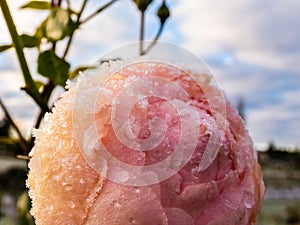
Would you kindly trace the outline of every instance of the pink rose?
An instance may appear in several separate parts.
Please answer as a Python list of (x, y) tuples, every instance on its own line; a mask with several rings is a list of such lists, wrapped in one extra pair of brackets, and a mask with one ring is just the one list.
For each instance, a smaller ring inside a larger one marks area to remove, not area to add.
[(218, 89), (210, 83), (210, 77), (204, 74), (197, 74), (165, 63), (148, 60), (125, 64), (119, 63), (102, 65), (100, 73), (79, 79), (75, 84), (69, 85), (69, 89), (56, 104), (51, 114), (47, 114), (41, 128), (35, 131), (36, 143), (31, 153), (30, 168), (28, 183), (33, 204), (32, 212), (38, 225), (69, 224), (88, 224), (123, 225), (127, 224), (150, 225), (234, 225), (247, 225), (256, 224), (258, 214), (264, 191), (262, 175), (251, 140), (238, 113)]

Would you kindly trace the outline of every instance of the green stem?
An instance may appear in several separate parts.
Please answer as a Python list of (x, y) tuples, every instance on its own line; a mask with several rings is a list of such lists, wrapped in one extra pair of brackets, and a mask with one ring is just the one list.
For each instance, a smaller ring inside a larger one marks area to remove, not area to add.
[(119, 0), (113, 0), (107, 3), (101, 7), (96, 11), (80, 22), (80, 25), (87, 22), (88, 21), (101, 12), (110, 6), (117, 1)]
[(144, 29), (145, 15), (144, 11), (141, 11), (141, 17), (140, 32), (139, 48), (140, 56), (141, 56), (145, 54), (143, 50), (144, 34)]
[[(76, 30), (74, 30), (70, 35), (68, 42), (63, 55), (63, 59), (65, 59), (67, 55), (71, 45), (71, 43), (73, 39), (74, 34)], [(84, 1), (80, 10), (77, 16), (76, 24), (79, 26), (79, 22), (82, 14), (86, 5), (87, 1), (88, 0), (84, 0)]]
[[(113, 0), (109, 2), (101, 7), (96, 11), (86, 18), (84, 20), (80, 21), (81, 16), (86, 5), (87, 1), (88, 0), (84, 0), (83, 4), (77, 17), (76, 23), (78, 27), (84, 23), (88, 22), (88, 21), (101, 12), (110, 6), (118, 0)], [(73, 39), (74, 34), (76, 30), (74, 30), (70, 35), (65, 51), (63, 55), (63, 60), (67, 55), (69, 50)]]
[(78, 14), (76, 23), (79, 23), (80, 19), (86, 5), (87, 1), (88, 0), (84, 0), (84, 1), (80, 10)]
[[(42, 96), (45, 102), (48, 102), (52, 93), (52, 91), (53, 91), (55, 87), (54, 83), (50, 80), (49, 81), (46, 85), (45, 84), (44, 90), (42, 94)], [(36, 121), (35, 128), (39, 128), (41, 121), (44, 115), (47, 111), (41, 110), (39, 115)]]
[(63, 59), (65, 59), (67, 55), (70, 48), (70, 47), (73, 37), (75, 31), (73, 31), (70, 35), (70, 37), (69, 37), (67, 45), (63, 55)]
[(70, 0), (66, 0), (67, 6), (68, 11), (70, 12), (71, 11), (71, 7)]
[(6, 0), (0, 0), (0, 4), (3, 15), (5, 20), (15, 48), (18, 59), (23, 75), (24, 80), (25, 82), (25, 86), (24, 90), (30, 95), (41, 108), (46, 109), (48, 108), (47, 104), (45, 104), (39, 93), (33, 80), (27, 64), (23, 50), (23, 47), (21, 41), (17, 32), (16, 27), (14, 23), (8, 6)]
[(20, 130), (10, 115), (6, 107), (0, 97), (0, 105), (3, 110), (4, 113), (6, 117), (10, 123), (11, 125), (14, 129), (19, 137), (20, 141), (21, 148), (22, 148), (25, 155), (27, 155), (29, 152), (29, 144), (23, 136)]
[(164, 26), (164, 22), (162, 25), (161, 23), (158, 31), (155, 37), (151, 43), (146, 49), (143, 53), (146, 54), (152, 49), (160, 37), (162, 33)]

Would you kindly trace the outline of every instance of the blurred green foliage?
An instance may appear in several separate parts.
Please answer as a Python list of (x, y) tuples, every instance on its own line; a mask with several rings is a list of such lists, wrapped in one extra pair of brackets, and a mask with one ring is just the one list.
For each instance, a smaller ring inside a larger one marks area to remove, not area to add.
[(259, 221), (258, 225), (300, 225), (300, 199), (299, 201), (295, 200), (286, 200), (280, 199), (278, 200), (268, 200), (264, 201), (260, 214)]

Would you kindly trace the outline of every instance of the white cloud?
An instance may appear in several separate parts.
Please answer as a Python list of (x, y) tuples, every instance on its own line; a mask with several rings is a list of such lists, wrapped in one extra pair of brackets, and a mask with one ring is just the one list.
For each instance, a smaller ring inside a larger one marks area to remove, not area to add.
[(230, 0), (226, 1), (218, 0), (205, 0), (203, 1), (179, 1), (174, 9), (175, 19), (181, 36), (182, 44), (207, 60), (215, 73), (220, 85), (232, 99), (236, 100), (238, 96), (243, 96), (246, 102), (248, 127), (255, 142), (267, 142), (271, 140), (299, 145), (300, 135), (298, 128), (300, 124), (300, 103), (299, 99), (300, 81), (300, 32), (299, 28), (300, 16), (299, 12), (300, 6), (300, 1), (296, 0), (283, 1), (279, 0), (244, 0), (240, 1)]
[(258, 142), (274, 141), (281, 144), (292, 144), (300, 146), (300, 134), (299, 130), (300, 124), (300, 89), (298, 90), (293, 90), (287, 91), (281, 94), (278, 102), (271, 104), (266, 104), (259, 107), (249, 109), (247, 115), (247, 120), (250, 132), (254, 139)]
[[(95, 62), (107, 51), (119, 45), (138, 40), (139, 19), (139, 15), (133, 2), (119, 1), (86, 23), (75, 33), (72, 45), (68, 55), (68, 59), (75, 64), (90, 64)], [(34, 34), (36, 28), (47, 16), (47, 11), (24, 9), (20, 11), (20, 6), (27, 2), (26, 0), (12, 0), (8, 2), (15, 23), (18, 30), (19, 34), (25, 33), (30, 34)], [(0, 44), (7, 44), (12, 42), (2, 15), (0, 17), (0, 33), (5, 35), (1, 35)], [(89, 1), (81, 18), (85, 18), (93, 12), (105, 4), (105, 2), (93, 1)], [(28, 63), (35, 71), (37, 52), (33, 50), (26, 50)], [(65, 48), (67, 42), (58, 43), (58, 54), (61, 55)], [(76, 1), (71, 1), (72, 8), (79, 10), (82, 2)], [(8, 58), (7, 61), (14, 59), (15, 55), (11, 53), (5, 53)], [(153, 23), (151, 15), (148, 22)]]
[[(69, 57), (73, 63), (73, 61), (83, 64), (87, 61), (90, 63), (95, 63), (99, 58), (112, 49), (128, 43), (139, 41), (140, 15), (134, 3), (130, 1), (119, 1), (109, 8), (82, 26), (82, 27), (76, 34), (72, 48)], [(158, 19), (156, 16), (156, 11), (159, 5), (155, 2), (147, 11), (145, 20), (146, 24), (145, 28), (145, 40), (153, 38), (159, 26)], [(88, 5), (87, 12), (83, 17), (84, 18), (94, 11), (104, 3), (99, 4), (97, 1), (93, 1)], [(169, 31), (168, 37), (172, 40), (172, 36)], [(167, 35), (164, 32), (163, 35)]]
[(237, 68), (234, 68), (235, 64), (228, 66), (222, 66), (216, 67), (215, 73), (220, 85), (226, 92), (235, 104), (240, 96), (245, 100), (247, 125), (255, 142), (265, 142), (274, 141), (277, 143), (300, 145), (300, 132), (298, 132), (300, 124), (300, 80), (298, 74), (290, 74), (289, 72), (273, 70), (269, 70), (265, 68), (257, 67), (250, 67), (243, 68), (243, 63), (237, 62)]
[[(139, 14), (133, 2), (123, 1), (119, 1), (109, 8), (82, 26), (79, 31), (75, 33), (71, 49), (67, 58), (73, 65), (89, 65), (94, 63), (107, 51), (119, 45), (138, 40), (139, 18)], [(0, 54), (0, 95), (13, 117), (23, 130), (27, 133), (34, 124), (34, 118), (39, 110), (28, 95), (20, 91), (20, 87), (24, 86), (24, 82), (19, 67), (15, 52), (12, 50)], [(47, 11), (32, 10), (28, 9), (20, 10), (20, 7), (28, 1), (26, 0), (9, 0), (8, 4), (19, 34), (25, 33), (28, 34), (34, 34), (36, 27), (47, 17)], [(34, 49), (26, 49), (25, 53), (28, 64), (34, 77), (37, 77), (37, 62), (38, 52)], [(7, 29), (2, 13), (0, 13), (0, 45), (11, 43), (11, 38)], [(93, 1), (89, 1), (82, 18), (86, 17), (106, 3), (105, 2)], [(72, 8), (77, 10), (81, 7), (82, 1), (71, 1)], [(58, 44), (58, 54), (61, 55), (66, 45), (65, 41)], [(149, 17), (147, 23), (154, 23), (153, 18)], [(4, 116), (2, 110), (0, 110), (0, 117)], [(57, 91), (55, 95), (57, 98)]]
[[(167, 2), (171, 5), (172, 17), (167, 24), (161, 40), (171, 41), (181, 45), (207, 60), (213, 70), (220, 85), (234, 102), (238, 96), (243, 96), (246, 102), (248, 127), (255, 142), (267, 142), (272, 140), (300, 145), (300, 139), (298, 130), (300, 118), (299, 97), (300, 77), (300, 32), (299, 28), (300, 16), (300, 1), (296, 0), (243, 0), (239, 1), (231, 0), (224, 1), (220, 0), (186, 1), (182, 0), (168, 0)], [(132, 1), (120, 1), (83, 26), (76, 34), (68, 58), (74, 65), (93, 64), (107, 51), (119, 45), (138, 40), (139, 30), (139, 15)], [(0, 69), (5, 70), (0, 72), (0, 96), (7, 96), (6, 101), (14, 114), (26, 119), (26, 124), (31, 124), (27, 116), (18, 111), (23, 108), (32, 112), (31, 103), (26, 106), (22, 103), (27, 101), (24, 96), (17, 100), (12, 95), (23, 82), (20, 76), (15, 87), (15, 71), (7, 71), (16, 68), (17, 62), (15, 58), (15, 53), (11, 51), (0, 56)], [(21, 0), (8, 1), (20, 33), (34, 33), (34, 28), (47, 15), (41, 12), (30, 10), (19, 10), (18, 7), (27, 1)], [(154, 15), (158, 5), (153, 5), (149, 10), (147, 20), (148, 26), (146, 37), (151, 39), (157, 28), (157, 19)], [(9, 43), (10, 39), (2, 16), (0, 16), (0, 44)], [(37, 52), (28, 50), (26, 54), (32, 73), (36, 74), (36, 62)], [(98, 1), (89, 1), (83, 18), (103, 4)], [(76, 3), (74, 8), (78, 9), (82, 1), (70, 1)], [(59, 47), (66, 43), (62, 43)]]
[[(2, 70), (0, 73), (0, 96), (7, 109), (18, 126), (26, 135), (30, 135), (31, 129), (34, 123), (34, 119), (38, 113), (38, 109), (33, 100), (22, 91), (20, 89), (24, 83), (21, 76), (15, 71), (8, 71)], [(0, 119), (3, 115), (2, 109), (0, 111)]]
[(300, 16), (299, 12), (300, 4), (299, 0), (287, 0), (289, 1), (273, 0), (260, 1), (246, 0), (239, 1), (231, 0), (225, 1), (219, 0), (207, 1), (180, 1), (174, 10), (184, 45), (191, 49), (195, 49), (200, 55), (212, 54), (225, 51), (232, 52), (242, 60), (276, 69), (286, 69), (300, 72), (300, 66), (295, 63), (300, 57), (300, 35), (299, 26)]
[[(46, 17), (46, 13), (44, 11), (36, 10), (21, 10), (20, 8), (23, 4), (27, 2), (28, 1), (20, 0), (9, 0), (8, 3), (10, 10), (18, 31), (20, 34), (24, 32), (31, 34), (35, 33), (35, 27)], [(6, 23), (5, 23), (1, 12), (0, 21), (0, 31), (3, 36), (1, 35), (0, 43), (10, 43), (11, 41), (9, 34), (6, 27)]]
[(248, 124), (250, 133), (254, 139), (258, 142), (274, 141), (275, 143), (300, 145), (300, 134), (299, 130), (300, 122), (300, 117), (299, 113), (300, 109), (300, 102), (299, 100), (293, 104), (284, 104), (284, 101), (278, 104), (270, 105), (260, 108), (253, 109), (249, 110), (248, 114)]

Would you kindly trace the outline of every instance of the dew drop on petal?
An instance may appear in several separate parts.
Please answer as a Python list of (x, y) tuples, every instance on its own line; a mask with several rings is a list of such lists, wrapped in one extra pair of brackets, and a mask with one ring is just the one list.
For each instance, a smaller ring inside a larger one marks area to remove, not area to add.
[(68, 207), (73, 208), (75, 208), (75, 205), (73, 201), (68, 201), (67, 203)]
[(58, 181), (62, 178), (58, 175), (54, 175), (56, 176), (53, 176), (53, 179), (56, 181)]
[(80, 165), (76, 165), (75, 169), (76, 168), (78, 170), (82, 167)]
[(244, 192), (243, 198), (243, 202), (246, 208), (252, 208), (253, 206), (256, 202), (257, 201), (255, 195), (250, 192)]
[(132, 224), (136, 224), (136, 222), (133, 218), (129, 218), (129, 223)]
[(45, 209), (49, 211), (52, 211), (53, 209), (53, 205), (51, 204), (49, 205), (47, 205)]
[(82, 177), (79, 181), (80, 184), (84, 184), (85, 182), (85, 181)]
[(134, 190), (135, 193), (140, 193), (141, 191), (139, 187), (135, 187)]
[(121, 206), (121, 205), (117, 200), (113, 200), (111, 203), (111, 206), (115, 208), (117, 208)]
[(67, 191), (71, 191), (72, 190), (72, 186), (68, 185), (65, 187), (66, 192)]

